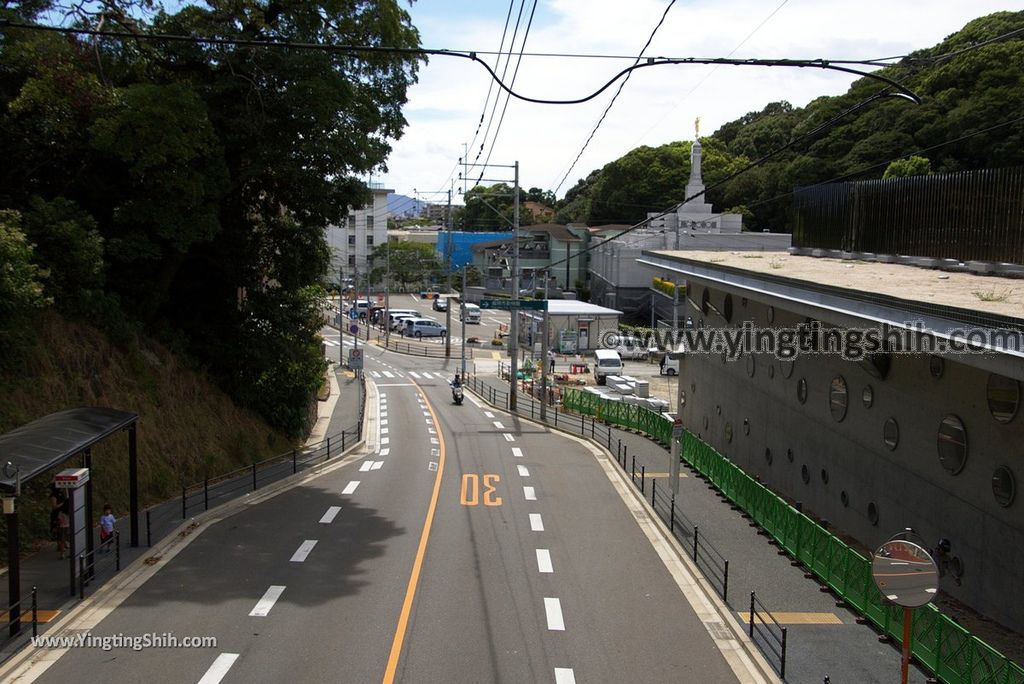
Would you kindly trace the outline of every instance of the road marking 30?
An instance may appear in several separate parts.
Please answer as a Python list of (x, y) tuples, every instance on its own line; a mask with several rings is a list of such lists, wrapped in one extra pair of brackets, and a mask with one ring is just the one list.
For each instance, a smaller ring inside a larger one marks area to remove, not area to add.
[(482, 499), (485, 506), (499, 506), (503, 503), (501, 497), (495, 496), (496, 484), (501, 480), (497, 474), (483, 474), (482, 497), (481, 496), (480, 476), (475, 473), (465, 473), (462, 477), (460, 492), (460, 504), (467, 506), (477, 506)]
[(279, 585), (271, 585), (249, 614), (249, 616), (262, 617), (266, 616), (282, 594), (286, 587)]

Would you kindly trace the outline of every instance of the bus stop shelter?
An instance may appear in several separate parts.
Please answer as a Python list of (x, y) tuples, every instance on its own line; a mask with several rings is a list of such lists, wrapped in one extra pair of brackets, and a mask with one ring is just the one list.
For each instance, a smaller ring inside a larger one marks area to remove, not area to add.
[[(109, 408), (74, 408), (50, 414), (0, 436), (0, 489), (7, 534), (9, 605), (8, 617), (12, 635), (20, 629), (20, 563), (17, 500), (25, 483), (64, 464), (78, 455), (84, 455), (84, 468), (91, 468), (91, 448), (100, 442), (122, 431), (128, 431), (130, 517), (130, 544), (134, 547), (139, 544), (138, 513), (138, 483), (136, 433), (137, 414)], [(85, 517), (87, 528), (85, 553), (92, 553), (92, 482), (85, 482)], [(70, 558), (71, 593), (75, 593), (74, 578), (74, 558)]]

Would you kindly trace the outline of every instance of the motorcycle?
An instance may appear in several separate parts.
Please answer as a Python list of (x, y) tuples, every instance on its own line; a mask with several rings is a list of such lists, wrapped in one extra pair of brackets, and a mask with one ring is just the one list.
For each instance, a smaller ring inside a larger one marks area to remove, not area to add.
[(464, 396), (463, 389), (461, 385), (452, 385), (452, 398), (455, 405), (462, 405)]

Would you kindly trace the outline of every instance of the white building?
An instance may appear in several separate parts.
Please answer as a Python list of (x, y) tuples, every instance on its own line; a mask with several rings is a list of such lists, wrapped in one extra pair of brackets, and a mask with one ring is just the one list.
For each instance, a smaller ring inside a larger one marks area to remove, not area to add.
[(386, 242), (389, 213), (387, 203), (387, 195), (395, 191), (385, 188), (381, 183), (367, 183), (373, 200), (360, 210), (349, 207), (348, 216), (342, 226), (327, 226), (327, 238), (331, 253), (331, 274), (345, 273), (345, 277), (350, 277), (357, 268), (360, 273), (366, 273), (369, 265), (368, 257), (380, 245)]

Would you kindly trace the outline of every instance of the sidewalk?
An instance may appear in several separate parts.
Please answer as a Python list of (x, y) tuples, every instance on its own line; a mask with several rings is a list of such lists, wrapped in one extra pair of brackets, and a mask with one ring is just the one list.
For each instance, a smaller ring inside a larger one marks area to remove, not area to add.
[[(878, 642), (876, 631), (856, 623), (856, 613), (836, 605), (834, 597), (817, 582), (804, 576), (804, 572), (734, 509), (684, 463), (675, 500), (676, 520), (688, 519), (685, 525), (676, 524), (676, 535), (685, 549), (692, 546), (692, 532), (679, 529), (698, 527), (701, 547), (710, 543), (729, 563), (727, 604), (746, 625), (751, 591), (787, 630), (786, 680), (796, 682), (822, 682), (827, 674), (833, 683), (850, 682), (888, 681), (899, 677), (900, 657), (898, 647)], [(667, 518), (670, 460), (668, 450), (641, 435), (612, 427), (611, 432), (611, 459), (615, 461), (620, 445), (627, 461), (627, 477), (635, 459), (635, 481), (638, 488), (643, 470), (645, 498), (650, 505), (652, 481), (656, 482), (659, 520)], [(521, 416), (540, 415), (529, 395), (520, 393), (518, 401)], [(497, 391), (508, 392), (508, 381), (476, 376)], [(909, 681), (923, 684), (929, 678), (924, 671), (912, 666)], [(579, 422), (560, 419), (560, 426), (571, 425), (570, 432), (579, 433)], [(606, 447), (606, 428), (598, 423), (599, 441)], [(778, 657), (767, 651), (765, 656), (778, 667)], [(720, 578), (708, 577), (713, 586), (721, 588)], [(762, 639), (755, 639), (764, 651), (766, 646)], [(590, 422), (587, 418), (585, 434), (589, 436)]]
[[(42, 550), (21, 558), (22, 634), (0, 645), (0, 662), (4, 661), (27, 644), (31, 635), (31, 589), (36, 586), (39, 617), (38, 633), (42, 634), (48, 629), (79, 600), (76, 579), (74, 594), (71, 590), (70, 559), (59, 559), (52, 541)], [(179, 527), (186, 518), (182, 516), (182, 500), (180, 495), (139, 512), (139, 547), (130, 547), (130, 521), (126, 516), (118, 519), (115, 526), (120, 538), (120, 569), (125, 568), (139, 558), (148, 555), (147, 530), (153, 544)], [(351, 432), (359, 417), (358, 384), (351, 372), (338, 372), (335, 365), (331, 372), (336, 373), (331, 399), (320, 403), (319, 412), (331, 411), (325, 428), (315, 428), (307, 445), (319, 442), (322, 437), (339, 434), (344, 430)], [(252, 477), (249, 470), (211, 488), (205, 504), (202, 489), (188, 496), (186, 517), (203, 511), (208, 503), (209, 507), (252, 493)], [(117, 552), (95, 554), (94, 576), (85, 587), (86, 596), (90, 595), (116, 574)], [(281, 463), (267, 465), (257, 471), (257, 485), (261, 487), (292, 474), (294, 468), (290, 458)], [(325, 450), (321, 447), (315, 451), (308, 451), (309, 457), (305, 464), (297, 458), (295, 465), (299, 472), (322, 460)], [(342, 444), (339, 439), (330, 445), (330, 454), (342, 453)], [(5, 570), (3, 582), (5, 606), (9, 603)], [(98, 529), (94, 529), (94, 548), (99, 549)], [(355, 438), (351, 436), (345, 446), (351, 446)], [(6, 630), (0, 639), (8, 637)]]

